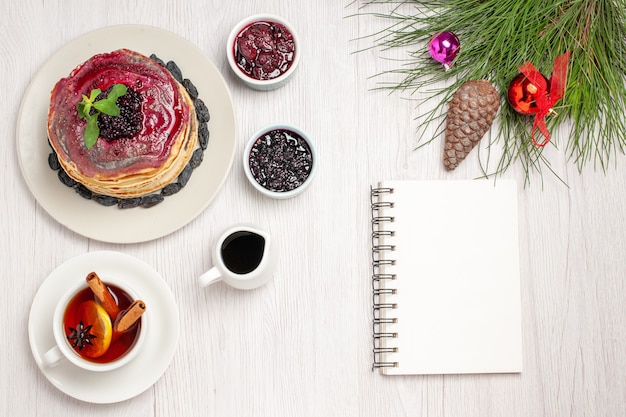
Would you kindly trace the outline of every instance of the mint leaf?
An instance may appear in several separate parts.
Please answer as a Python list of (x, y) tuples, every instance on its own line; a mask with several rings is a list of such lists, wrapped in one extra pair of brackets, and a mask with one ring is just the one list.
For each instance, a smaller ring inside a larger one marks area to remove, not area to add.
[(112, 90), (109, 92), (108, 99), (115, 101), (121, 96), (125, 95), (127, 91), (127, 87), (123, 84), (117, 84), (113, 85)]
[(112, 101), (108, 99), (104, 99), (106, 100), (101, 100), (95, 103), (94, 104), (94, 108), (99, 111), (108, 115), (113, 116), (119, 116), (120, 110), (115, 101), (115, 100)]
[(88, 113), (88, 111), (86, 111), (87, 103), (83, 102), (79, 102), (77, 106), (78, 114), (79, 118), (85, 118)]
[[(94, 101), (101, 92), (101, 90), (99, 89), (93, 89), (90, 94), (89, 101), (93, 103)], [(83, 98), (85, 97), (83, 94)]]
[(99, 136), (100, 131), (99, 127), (97, 123), (97, 115), (87, 117), (87, 123), (85, 128), (84, 137), (84, 141), (85, 145), (88, 149), (92, 148), (95, 144)]

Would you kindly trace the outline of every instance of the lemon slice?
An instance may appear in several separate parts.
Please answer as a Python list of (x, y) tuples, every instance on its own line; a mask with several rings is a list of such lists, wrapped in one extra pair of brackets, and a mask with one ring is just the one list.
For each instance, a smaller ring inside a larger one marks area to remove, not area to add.
[(110, 348), (112, 337), (112, 323), (110, 317), (101, 305), (94, 301), (90, 300), (82, 303), (80, 307), (81, 311), (81, 315), (86, 326), (92, 325), (89, 331), (94, 337), (89, 339), (90, 343), (85, 345), (79, 354), (89, 358), (97, 358), (103, 355)]

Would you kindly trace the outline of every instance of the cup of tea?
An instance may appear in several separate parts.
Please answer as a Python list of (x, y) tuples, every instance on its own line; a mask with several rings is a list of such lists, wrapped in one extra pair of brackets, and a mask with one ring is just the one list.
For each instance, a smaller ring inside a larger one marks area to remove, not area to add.
[(114, 370), (128, 364), (140, 353), (147, 334), (146, 305), (128, 285), (112, 277), (106, 277), (103, 281), (94, 271), (87, 275), (86, 279), (69, 288), (58, 301), (53, 314), (52, 329), (56, 344), (43, 355), (43, 364), (47, 367), (54, 367), (66, 360), (85, 370), (98, 372)]
[(213, 249), (212, 256), (214, 266), (199, 277), (199, 284), (203, 287), (222, 281), (235, 288), (245, 290), (255, 289), (267, 283), (272, 277), (276, 267), (277, 259), (277, 249), (276, 244), (269, 233), (251, 224), (239, 224), (231, 227), (219, 237)]

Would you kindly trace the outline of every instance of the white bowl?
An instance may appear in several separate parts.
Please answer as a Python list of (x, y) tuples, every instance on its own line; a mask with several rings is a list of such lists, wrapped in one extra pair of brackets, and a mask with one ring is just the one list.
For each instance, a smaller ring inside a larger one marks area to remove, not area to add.
[[(308, 135), (300, 129), (294, 126), (285, 124), (274, 124), (259, 130), (252, 135), (247, 144), (243, 153), (243, 166), (246, 176), (253, 187), (265, 196), (278, 199), (287, 199), (301, 194), (311, 183), (315, 175), (319, 163), (317, 154), (314, 146)], [(285, 191), (273, 190), (265, 187), (255, 179), (250, 164), (250, 155), (258, 140), (263, 138), (267, 134), (276, 130), (291, 132), (301, 138), (307, 145), (311, 155), (311, 164), (309, 173), (305, 180), (295, 188), (290, 190)]]
[[(228, 37), (226, 47), (226, 53), (228, 62), (232, 70), (237, 76), (241, 80), (248, 86), (257, 90), (272, 90), (280, 87), (287, 83), (297, 69), (301, 54), (299, 37), (292, 25), (281, 17), (269, 14), (256, 14), (248, 17), (239, 22), (231, 31)], [(262, 23), (264, 22), (282, 24), (291, 34), (294, 42), (294, 52), (292, 61), (288, 69), (276, 77), (269, 79), (258, 79), (246, 73), (243, 69), (238, 66), (236, 59), (236, 41), (240, 34), (247, 28), (257, 22)]]

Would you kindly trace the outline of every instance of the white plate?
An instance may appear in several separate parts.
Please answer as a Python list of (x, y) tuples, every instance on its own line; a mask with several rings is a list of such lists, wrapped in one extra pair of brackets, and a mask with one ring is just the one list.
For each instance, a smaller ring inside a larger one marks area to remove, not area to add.
[[(71, 259), (60, 265), (48, 276), (39, 289), (33, 301), (29, 315), (28, 330), (31, 349), (35, 360), (41, 371), (52, 384), (66, 394), (83, 401), (94, 403), (112, 403), (126, 400), (143, 392), (154, 384), (167, 369), (177, 348), (180, 328), (178, 308), (171, 291), (160, 275), (148, 265), (133, 257), (122, 253), (109, 251), (100, 251), (87, 253)], [(86, 278), (87, 274), (95, 270), (105, 281), (107, 276), (114, 276), (123, 281), (133, 288), (146, 304), (147, 308), (146, 313), (150, 315), (143, 351), (133, 362), (119, 369), (107, 372), (92, 372), (81, 369), (67, 361), (63, 361), (55, 367), (49, 368), (42, 365), (42, 356), (55, 345), (51, 320), (58, 299), (63, 295), (67, 288)]]
[[(17, 123), (17, 154), (21, 170), (28, 186), (40, 205), (57, 221), (72, 230), (89, 238), (112, 243), (137, 243), (159, 238), (177, 230), (196, 218), (209, 204), (222, 186), (231, 168), (236, 146), (236, 131), (232, 99), (225, 81), (212, 62), (195, 45), (175, 34), (155, 27), (132, 25), (122, 25), (103, 28), (86, 34), (65, 45), (48, 60), (34, 77), (25, 94), (19, 111)], [(198, 89), (200, 97), (208, 107), (211, 117), (208, 124), (210, 136), (203, 162), (194, 172), (185, 188), (156, 206), (148, 209), (137, 208), (122, 210), (115, 207), (105, 207), (81, 197), (72, 189), (60, 183), (55, 171), (51, 170), (47, 161), (50, 150), (47, 140), (47, 116), (50, 92), (59, 79), (67, 76), (77, 66), (95, 54), (112, 51), (121, 48), (128, 48), (147, 55), (154, 53), (165, 62), (172, 60), (178, 64), (185, 78), (189, 78)]]

